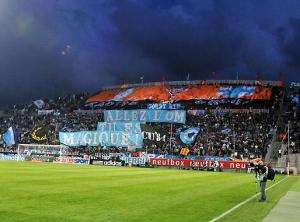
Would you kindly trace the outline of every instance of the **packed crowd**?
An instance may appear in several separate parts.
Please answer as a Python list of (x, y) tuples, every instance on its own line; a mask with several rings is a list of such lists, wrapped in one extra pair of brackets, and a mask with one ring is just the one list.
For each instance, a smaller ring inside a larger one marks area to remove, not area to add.
[(46, 144), (54, 145), (59, 143), (58, 138), (58, 131), (72, 131), (91, 130), (96, 128), (98, 120), (101, 119), (101, 114), (94, 112), (82, 112), (81, 108), (83, 108), (87, 97), (86, 93), (78, 95), (70, 95), (63, 97), (59, 97), (52, 100), (43, 100), (44, 104), (42, 109), (38, 109), (33, 103), (24, 105), (16, 105), (5, 110), (0, 119), (0, 125), (1, 135), (12, 125), (15, 129), (16, 135), (15, 135), (19, 143), (28, 144), (37, 142), (32, 139), (31, 132), (38, 126), (45, 128), (48, 132), (48, 136), (46, 141), (42, 141)]
[[(240, 159), (262, 157), (265, 155), (274, 135), (278, 117), (275, 113), (278, 109), (280, 98), (277, 98), (273, 107), (269, 107), (268, 112), (232, 112), (213, 112), (213, 110), (206, 109), (203, 113), (195, 115), (189, 113), (187, 116), (187, 123), (183, 126), (179, 124), (157, 124), (163, 132), (167, 132), (169, 138), (162, 144), (158, 145), (154, 143), (145, 145), (142, 150), (149, 153), (180, 155), (181, 148), (186, 147), (178, 138), (181, 129), (185, 127), (199, 127), (201, 130), (194, 143), (187, 147), (189, 150), (189, 155), (202, 156), (223, 156), (234, 157)], [(63, 131), (72, 131), (95, 130), (99, 121), (103, 121), (103, 117), (102, 113), (95, 110), (89, 110), (84, 106), (88, 95), (87, 94), (71, 95), (50, 100), (44, 99), (44, 104), (42, 109), (38, 109), (33, 103), (25, 105), (12, 107), (0, 115), (0, 124), (1, 136), (12, 125), (15, 129), (18, 143), (36, 143), (32, 137), (32, 132), (35, 127), (40, 126), (47, 128), (48, 134), (47, 140), (42, 143), (52, 145), (59, 144), (58, 136), (58, 132)], [(79, 149), (70, 149), (69, 151), (75, 155), (80, 153), (119, 152), (127, 152), (126, 148), (88, 147), (82, 147)], [(291, 143), (294, 148), (293, 152), (298, 152), (296, 147), (299, 125), (295, 112), (292, 112), (292, 136)], [(17, 147), (8, 147), (4, 149), (12, 151)], [(295, 110), (293, 103), (291, 109)], [(1, 147), (5, 147), (4, 143)]]
[[(226, 112), (228, 113), (210, 112), (208, 109), (205, 114), (197, 116), (188, 115), (187, 126), (200, 127), (200, 132), (194, 144), (188, 147), (191, 155), (202, 156), (224, 156), (233, 157), (241, 159), (261, 157), (265, 155), (272, 138), (275, 126), (276, 119), (269, 113), (254, 113), (250, 112), (246, 113), (238, 113)], [(183, 126), (177, 125), (172, 125), (172, 136), (171, 141), (167, 141), (164, 145), (159, 147), (155, 143), (147, 147), (147, 152), (161, 154), (172, 154), (179, 155), (182, 147), (186, 147), (177, 138)], [(164, 131), (170, 132), (170, 124), (161, 127), (165, 127)]]

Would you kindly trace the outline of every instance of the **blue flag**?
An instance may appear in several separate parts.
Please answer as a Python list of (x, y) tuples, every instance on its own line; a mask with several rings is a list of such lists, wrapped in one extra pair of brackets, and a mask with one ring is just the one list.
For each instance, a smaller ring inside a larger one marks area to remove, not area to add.
[(200, 130), (200, 128), (196, 127), (192, 127), (187, 129), (186, 129), (180, 132), (180, 138), (183, 143), (186, 144), (190, 145), (193, 144)]
[(3, 140), (7, 146), (11, 146), (15, 144), (15, 136), (14, 131), (12, 127), (10, 127), (3, 135)]

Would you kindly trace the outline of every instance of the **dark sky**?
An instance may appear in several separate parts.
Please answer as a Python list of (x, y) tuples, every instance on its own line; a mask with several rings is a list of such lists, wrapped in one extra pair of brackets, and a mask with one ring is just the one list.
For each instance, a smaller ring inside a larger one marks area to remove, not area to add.
[[(282, 72), (286, 81), (300, 81), (300, 0), (254, 0), (250, 1), (242, 0), (207, 1), (203, 0), (134, 0), (130, 1), (120, 0), (0, 0), (0, 105), (16, 102), (25, 102), (35, 98), (58, 96), (71, 92), (87, 91), (92, 92), (97, 91), (102, 86), (118, 84), (124, 81), (137, 83), (143, 74), (145, 81), (161, 81), (164, 76), (166, 80), (184, 80), (188, 72), (191, 79), (232, 79), (239, 73), (240, 78), (254, 79), (258, 72), (263, 79), (276, 80), (279, 72)], [(211, 77), (214, 71), (216, 77)]]

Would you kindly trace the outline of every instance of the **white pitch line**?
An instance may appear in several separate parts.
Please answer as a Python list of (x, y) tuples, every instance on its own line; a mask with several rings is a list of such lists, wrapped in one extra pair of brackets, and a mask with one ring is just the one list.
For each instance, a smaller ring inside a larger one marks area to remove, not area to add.
[[(259, 193), (258, 193), (254, 195), (242, 202), (236, 205), (227, 211), (216, 217), (209, 221), (209, 222), (213, 222), (217, 221), (230, 213), (241, 206), (253, 199), (259, 195), (261, 194)], [(277, 185), (288, 178), (289, 177), (284, 177), (286, 178), (282, 179), (276, 183), (267, 188), (266, 190), (268, 190)]]

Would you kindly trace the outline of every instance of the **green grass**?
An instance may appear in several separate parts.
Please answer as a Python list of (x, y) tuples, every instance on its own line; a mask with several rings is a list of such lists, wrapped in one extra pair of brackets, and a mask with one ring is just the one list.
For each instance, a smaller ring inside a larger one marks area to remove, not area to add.
[(295, 191), (300, 192), (300, 179), (299, 177), (297, 181), (295, 178), (296, 181), (291, 188), (292, 191)]
[[(234, 173), (222, 173), (189, 171), (170, 169), (156, 169), (109, 167), (28, 163), (6, 162), (1, 161), (0, 166), (0, 221), (40, 221), (114, 221), (181, 221), (208, 221), (255, 194), (256, 188), (253, 175)], [(223, 221), (260, 221), (289, 189), (299, 189), (299, 178), (291, 177), (268, 191), (268, 202), (262, 204), (255, 200), (251, 201), (224, 218)]]

